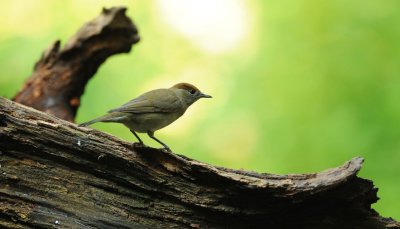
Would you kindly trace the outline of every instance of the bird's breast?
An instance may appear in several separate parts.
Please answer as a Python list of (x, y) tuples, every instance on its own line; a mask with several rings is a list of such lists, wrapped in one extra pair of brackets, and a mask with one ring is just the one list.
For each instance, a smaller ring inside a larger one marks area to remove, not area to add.
[(179, 118), (184, 112), (183, 110), (183, 112), (163, 113), (151, 113), (137, 114), (133, 114), (130, 116), (131, 117), (122, 123), (130, 129), (138, 132), (145, 133), (149, 131), (154, 131), (158, 130), (167, 126)]

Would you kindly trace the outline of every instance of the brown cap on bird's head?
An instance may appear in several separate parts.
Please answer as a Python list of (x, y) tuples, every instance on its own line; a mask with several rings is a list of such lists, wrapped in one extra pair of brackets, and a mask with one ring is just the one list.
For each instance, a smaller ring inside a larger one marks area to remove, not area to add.
[(177, 83), (179, 84), (175, 84), (172, 88), (182, 89), (190, 91), (189, 90), (201, 91), (198, 88), (191, 84), (187, 83)]
[(212, 98), (212, 96), (207, 95), (201, 92), (198, 88), (191, 84), (187, 83), (179, 83), (175, 85), (170, 88), (176, 89), (180, 89), (188, 91), (191, 94), (199, 94), (197, 95), (201, 98)]

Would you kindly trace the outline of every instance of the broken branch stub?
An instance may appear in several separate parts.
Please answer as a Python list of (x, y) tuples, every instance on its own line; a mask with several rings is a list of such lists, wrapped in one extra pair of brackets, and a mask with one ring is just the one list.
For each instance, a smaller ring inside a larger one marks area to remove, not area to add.
[(133, 44), (137, 43), (139, 40), (138, 30), (129, 17), (125, 16), (126, 8), (122, 7), (115, 7), (108, 9), (103, 9), (102, 13), (94, 19), (86, 23), (66, 44), (62, 49), (59, 41), (54, 42), (43, 54), (39, 61), (35, 64), (34, 71), (23, 87), (21, 91), (17, 93), (13, 100), (17, 102), (51, 114), (68, 121), (73, 121), (80, 103), (80, 98), (88, 81), (96, 72), (102, 63), (109, 57), (115, 54), (129, 52)]

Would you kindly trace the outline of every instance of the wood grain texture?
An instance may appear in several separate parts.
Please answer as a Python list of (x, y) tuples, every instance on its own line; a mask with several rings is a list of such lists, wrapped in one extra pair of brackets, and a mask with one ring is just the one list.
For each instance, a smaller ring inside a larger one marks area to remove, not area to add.
[(27, 228), (31, 227), (58, 228), (275, 228), (400, 228), (400, 224), (389, 218), (383, 218), (371, 209), (371, 204), (377, 201), (377, 190), (371, 181), (356, 176), (362, 165), (363, 158), (355, 158), (338, 167), (314, 174), (281, 175), (235, 170), (214, 166), (161, 150), (147, 147), (133, 147), (131, 143), (125, 142), (107, 134), (88, 128), (80, 128), (74, 124), (0, 97), (0, 226), (8, 228)]
[(80, 98), (88, 81), (96, 72), (99, 67), (106, 59), (115, 54), (129, 52), (133, 44), (139, 42), (139, 37), (137, 29), (129, 17), (125, 15), (126, 8), (122, 7), (115, 7), (108, 9), (103, 9), (102, 13), (97, 17), (83, 25), (77, 33), (61, 48), (60, 41), (55, 42), (43, 53), (41, 58), (35, 65), (34, 71), (23, 87), (21, 91), (14, 97), (14, 101), (33, 107), (69, 121), (73, 121), (80, 103)]

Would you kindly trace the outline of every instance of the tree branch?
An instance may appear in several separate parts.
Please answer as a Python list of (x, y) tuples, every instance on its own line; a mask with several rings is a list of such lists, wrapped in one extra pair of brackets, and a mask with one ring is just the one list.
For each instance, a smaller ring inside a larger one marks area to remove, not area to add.
[(80, 97), (88, 80), (94, 75), (101, 64), (109, 57), (114, 54), (128, 52), (130, 51), (132, 45), (139, 41), (138, 31), (130, 19), (125, 14), (126, 8), (120, 7), (116, 7), (109, 9), (104, 9), (101, 15), (84, 25), (67, 43), (64, 48), (60, 50), (60, 40), (53, 43), (43, 54), (40, 60), (36, 63), (33, 74), (25, 84), (22, 90), (14, 97), (14, 101), (30, 106), (69, 121), (73, 121), (80, 102)]
[(47, 227), (58, 226), (66, 228), (89, 228), (96, 227), (133, 228), (138, 226), (184, 228), (385, 228), (400, 228), (400, 224), (390, 219), (380, 217), (370, 206), (378, 199), (372, 182), (355, 176), (361, 167), (363, 159), (355, 158), (339, 167), (315, 174), (287, 175), (262, 174), (213, 166), (160, 150), (147, 147), (133, 148), (131, 144), (96, 130), (81, 127), (0, 97), (0, 147), (1, 151), (0, 186), (0, 227)]

